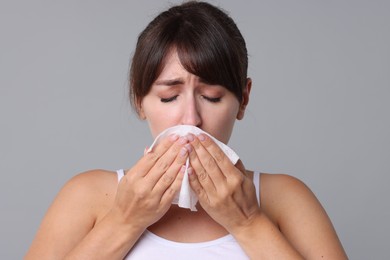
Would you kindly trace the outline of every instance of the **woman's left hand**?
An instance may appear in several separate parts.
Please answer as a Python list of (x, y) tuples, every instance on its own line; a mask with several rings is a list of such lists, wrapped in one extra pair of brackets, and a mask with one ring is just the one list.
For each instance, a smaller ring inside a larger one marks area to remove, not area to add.
[(235, 166), (216, 143), (206, 135), (202, 134), (198, 136), (193, 136), (191, 143), (193, 150), (189, 155), (191, 167), (189, 170), (189, 175), (190, 185), (197, 195), (200, 203), (204, 210), (217, 222), (227, 229), (230, 233), (234, 234), (241, 227), (249, 225), (261, 211), (257, 202), (255, 187), (252, 180), (248, 177), (244, 167), (240, 159)]

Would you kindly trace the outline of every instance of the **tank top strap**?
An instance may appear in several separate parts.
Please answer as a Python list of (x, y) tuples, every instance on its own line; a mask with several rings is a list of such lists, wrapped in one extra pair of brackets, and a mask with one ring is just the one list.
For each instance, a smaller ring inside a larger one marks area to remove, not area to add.
[(122, 169), (120, 169), (115, 172), (117, 172), (118, 182), (118, 184), (124, 175), (124, 170)]
[(253, 182), (255, 187), (257, 200), (260, 207), (260, 179), (261, 181), (260, 177), (261, 173), (257, 171), (254, 171), (253, 176)]

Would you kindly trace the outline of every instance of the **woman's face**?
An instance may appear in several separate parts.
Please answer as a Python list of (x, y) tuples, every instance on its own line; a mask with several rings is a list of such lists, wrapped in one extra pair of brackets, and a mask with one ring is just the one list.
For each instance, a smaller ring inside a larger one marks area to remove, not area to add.
[(249, 83), (241, 105), (235, 95), (221, 85), (211, 85), (202, 81), (202, 79), (186, 71), (181, 64), (176, 51), (171, 51), (166, 58), (165, 67), (152, 86), (150, 92), (142, 99), (139, 110), (140, 117), (147, 120), (154, 138), (161, 132), (167, 128), (178, 125), (190, 125), (197, 126), (223, 142), (227, 143), (231, 135), (234, 123), (236, 118), (241, 119), (243, 115), (248, 98), (250, 87), (250, 81)]

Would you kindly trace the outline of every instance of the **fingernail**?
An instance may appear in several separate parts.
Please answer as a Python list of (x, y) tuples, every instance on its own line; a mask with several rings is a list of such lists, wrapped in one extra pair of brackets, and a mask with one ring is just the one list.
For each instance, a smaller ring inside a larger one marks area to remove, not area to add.
[(190, 142), (194, 141), (194, 136), (192, 134), (188, 134), (186, 137), (189, 141)]
[(188, 142), (188, 141), (186, 137), (181, 137), (179, 140), (179, 144), (184, 144)]
[(202, 134), (198, 136), (198, 139), (201, 141), (205, 141), (206, 140), (206, 136)]
[(186, 144), (184, 147), (187, 149), (188, 153), (191, 153), (192, 151), (192, 146), (190, 144)]
[(169, 136), (169, 140), (171, 141), (175, 141), (180, 137), (178, 135), (174, 134), (173, 134)]
[(192, 167), (191, 169), (190, 166), (187, 170), (188, 175), (192, 175), (193, 173)]
[(185, 157), (187, 153), (187, 149), (183, 147), (182, 149), (181, 147), (180, 154), (183, 158), (184, 157)]

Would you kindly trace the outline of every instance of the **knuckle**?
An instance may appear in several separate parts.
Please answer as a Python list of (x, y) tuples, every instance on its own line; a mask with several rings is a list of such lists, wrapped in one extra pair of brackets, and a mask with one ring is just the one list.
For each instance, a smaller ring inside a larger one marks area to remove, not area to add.
[(199, 141), (196, 140), (191, 143), (191, 144), (194, 148), (196, 151), (200, 146), (201, 145)]
[(198, 196), (202, 195), (202, 188), (199, 187), (195, 189), (195, 192)]
[(169, 164), (164, 160), (159, 160), (157, 164), (157, 167), (164, 172), (169, 168)]
[(134, 192), (135, 193), (134, 196), (136, 199), (142, 201), (140, 200), (145, 200), (145, 199), (147, 196), (149, 192), (144, 188), (143, 187), (139, 187), (135, 189)]
[(188, 156), (183, 156), (179, 154), (176, 156), (176, 157), (175, 161), (179, 164), (183, 164), (188, 158)]
[(182, 146), (177, 145), (179, 146), (175, 146), (172, 148), (172, 152), (176, 155), (180, 155), (182, 147)]
[(181, 148), (181, 146), (179, 144), (175, 143), (171, 148), (173, 153), (177, 154), (177, 152), (178, 154)]
[(166, 191), (167, 195), (172, 196), (174, 196), (176, 194), (176, 190), (172, 187), (168, 188)]
[(230, 196), (232, 192), (226, 187), (223, 188), (222, 187), (218, 193), (220, 196), (220, 198), (226, 198)]
[(218, 150), (215, 154), (215, 160), (219, 163), (220, 163), (224, 162), (225, 158), (225, 155), (223, 151), (222, 150)]
[(172, 144), (169, 140), (165, 140), (163, 141), (162, 141), (160, 145), (161, 145), (164, 150), (165, 150), (169, 149)]
[(230, 180), (230, 182), (233, 187), (241, 186), (244, 180), (244, 176), (239, 174), (236, 174), (234, 175), (229, 178)]
[(158, 207), (158, 203), (159, 204), (156, 200), (148, 199), (146, 200), (145, 200), (142, 204), (144, 208), (155, 211)]
[(153, 151), (152, 151), (147, 154), (147, 155), (149, 159), (153, 161), (157, 161), (160, 157), (160, 156), (157, 152)]
[(190, 160), (194, 161), (198, 161), (197, 156), (195, 152), (190, 152), (188, 158), (189, 156)]
[(197, 187), (198, 183), (197, 182), (198, 179), (196, 175), (194, 174), (193, 174), (192, 170), (193, 172), (192, 167), (190, 170), (192, 171), (188, 174), (188, 178), (189, 180), (192, 184), (191, 188), (192, 187), (193, 188)]
[(206, 163), (206, 167), (209, 169), (214, 169), (216, 165), (215, 166), (215, 162), (213, 158), (212, 157), (208, 159)]
[(168, 174), (164, 174), (161, 179), (163, 183), (167, 184), (171, 184), (173, 182), (174, 178), (174, 177)]
[(175, 161), (177, 165), (184, 165), (186, 161), (187, 158), (182, 158), (184, 157), (179, 156)]
[(203, 196), (203, 188), (200, 186), (199, 185), (192, 187), (192, 188), (196, 195), (198, 195), (199, 198), (202, 194)]
[(206, 180), (207, 176), (207, 173), (205, 169), (202, 169), (197, 175), (199, 180), (202, 181)]

